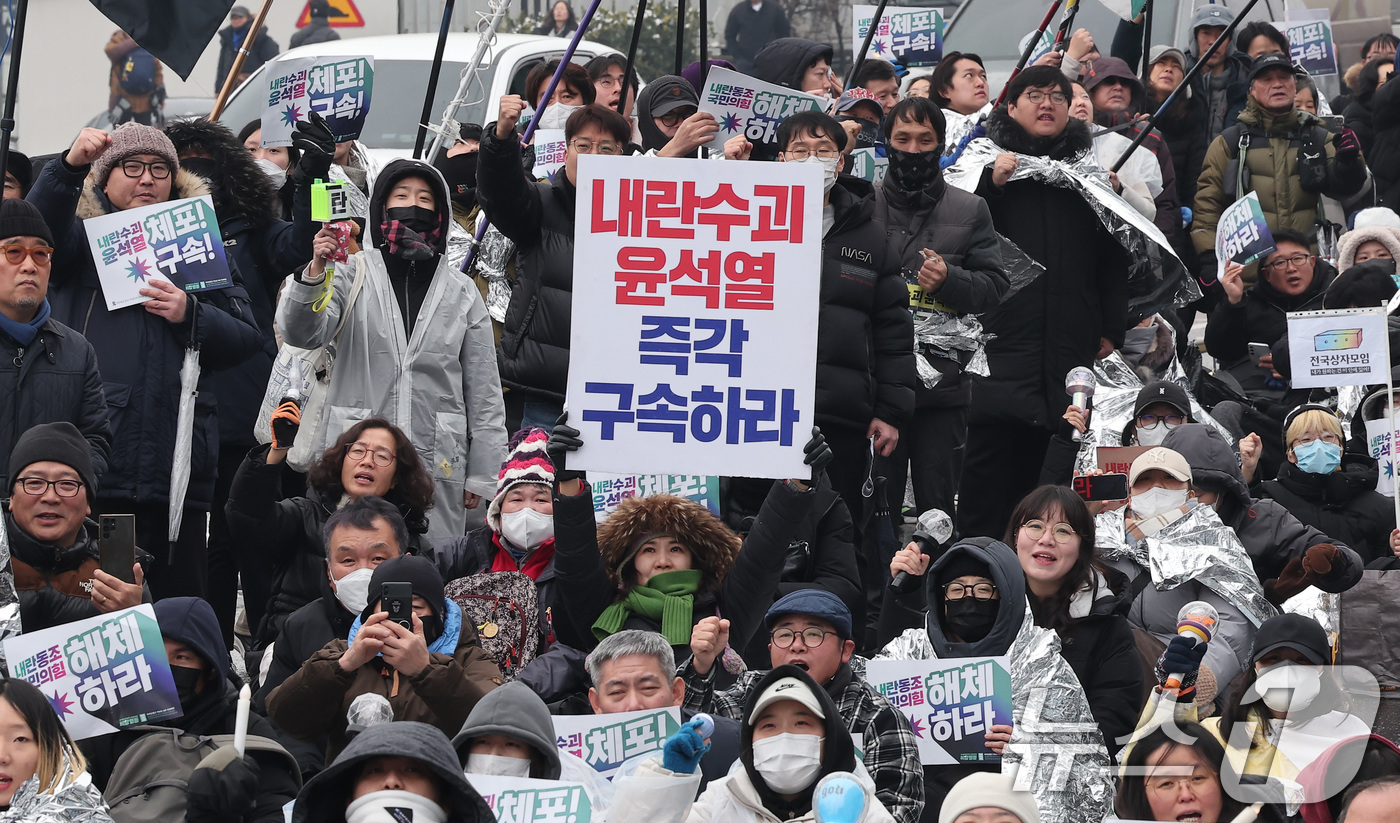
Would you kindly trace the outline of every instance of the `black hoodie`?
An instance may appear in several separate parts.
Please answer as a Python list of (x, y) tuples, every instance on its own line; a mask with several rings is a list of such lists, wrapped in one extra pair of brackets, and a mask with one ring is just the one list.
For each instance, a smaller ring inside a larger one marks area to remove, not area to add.
[[(1023, 624), (1026, 612), (1025, 577), (1015, 551), (1001, 541), (984, 537), (960, 540), (933, 563), (926, 574), (930, 607), (925, 622), (925, 628), (937, 658), (995, 656), (1007, 654)], [(943, 597), (937, 586), (940, 571), (965, 555), (989, 567), (991, 577), (999, 595), (999, 607), (993, 626), (984, 638), (975, 642), (961, 642), (948, 639), (943, 626)]]
[[(812, 808), (812, 791), (820, 779), (833, 772), (854, 771), (856, 764), (854, 743), (836, 704), (826, 691), (812, 680), (805, 670), (793, 665), (785, 665), (774, 668), (755, 684), (744, 706), (741, 739), (740, 760), (751, 783), (767, 809), (781, 821), (808, 814)], [(825, 728), (821, 771), (810, 786), (791, 800), (785, 799), (772, 790), (754, 767), (753, 748), (753, 727), (749, 719), (758, 701), (769, 686), (778, 680), (789, 677), (798, 679), (814, 694), (822, 707)]]
[[(391, 287), (402, 314), (406, 335), (411, 338), (417, 317), (431, 285), (442, 254), (446, 252), (448, 235), (452, 224), (451, 202), (446, 182), (438, 170), (426, 162), (408, 159), (397, 159), (388, 164), (376, 179), (369, 205), (371, 243), (381, 254), (391, 283)], [(432, 189), (439, 230), (435, 246), (436, 254), (428, 260), (406, 261), (388, 253), (383, 232), (387, 200), (394, 187), (407, 177), (418, 177), (426, 181)]]
[(796, 37), (785, 37), (769, 42), (754, 58), (752, 76), (760, 80), (800, 91), (806, 70), (820, 59), (824, 59), (830, 64), (834, 52), (831, 46)]

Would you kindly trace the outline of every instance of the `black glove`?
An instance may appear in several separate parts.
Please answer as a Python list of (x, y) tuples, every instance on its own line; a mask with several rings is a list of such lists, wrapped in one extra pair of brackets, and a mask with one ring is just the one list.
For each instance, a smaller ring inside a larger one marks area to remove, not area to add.
[(553, 464), (556, 484), (583, 477), (583, 472), (571, 471), (565, 468), (566, 457), (568, 453), (579, 449), (583, 444), (580, 431), (567, 425), (568, 413), (564, 412), (559, 418), (547, 442), (547, 452)]
[(272, 439), (271, 447), (275, 449), (289, 449), (293, 446), (299, 429), (301, 409), (295, 401), (285, 396), (271, 417)]
[(190, 823), (243, 823), (255, 818), (260, 770), (256, 762), (246, 757), (235, 757), (221, 769), (203, 767), (193, 770), (188, 782), (186, 821)]
[(1183, 674), (1181, 689), (1186, 690), (1194, 687), (1199, 673), (1199, 668), (1209, 645), (1193, 637), (1177, 636), (1172, 639), (1154, 667), (1154, 673), (1159, 685), (1164, 685), (1172, 674)]
[(1351, 129), (1343, 128), (1333, 138), (1333, 143), (1335, 150), (1335, 157), (1338, 161), (1347, 162), (1353, 162), (1359, 157), (1361, 149), (1359, 141), (1356, 135)]
[(294, 182), (311, 181), (326, 178), (332, 163), (336, 147), (333, 135), (323, 117), (315, 111), (310, 111), (307, 120), (297, 122), (292, 135), (293, 146), (302, 154), (294, 175)]
[(813, 426), (811, 437), (804, 447), (804, 463), (812, 467), (812, 486), (816, 484), (825, 468), (834, 459), (834, 455), (819, 427)]

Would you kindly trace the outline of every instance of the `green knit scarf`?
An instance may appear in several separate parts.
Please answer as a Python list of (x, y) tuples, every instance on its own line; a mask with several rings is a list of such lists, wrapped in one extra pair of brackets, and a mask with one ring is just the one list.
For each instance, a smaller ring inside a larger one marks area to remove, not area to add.
[(644, 585), (635, 587), (622, 599), (607, 607), (591, 627), (595, 636), (599, 641), (619, 631), (629, 616), (634, 613), (649, 620), (660, 623), (662, 635), (673, 645), (688, 645), (691, 639), (694, 596), (702, 583), (703, 571), (691, 569), (668, 572), (655, 575)]

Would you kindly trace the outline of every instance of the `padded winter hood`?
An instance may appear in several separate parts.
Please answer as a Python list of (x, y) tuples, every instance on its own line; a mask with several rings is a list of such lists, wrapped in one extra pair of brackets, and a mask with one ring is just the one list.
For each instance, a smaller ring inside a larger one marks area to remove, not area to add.
[[(1373, 734), (1367, 736), (1355, 736), (1335, 743), (1320, 754), (1299, 773), (1298, 779), (1306, 797), (1329, 797), (1339, 804), (1345, 790), (1353, 782), (1355, 766), (1359, 763), (1365, 748), (1384, 748), (1400, 756), (1400, 748), (1381, 735)], [(1326, 800), (1302, 804), (1299, 813), (1305, 823), (1334, 823), (1331, 807)], [(1344, 772), (1339, 767), (1329, 780), (1329, 772), (1334, 771), (1333, 762), (1343, 759)]]
[(603, 564), (616, 585), (625, 582), (619, 570), (641, 539), (651, 536), (669, 535), (682, 544), (691, 552), (697, 567), (706, 574), (701, 586), (701, 591), (716, 591), (731, 569), (742, 543), (741, 538), (725, 525), (704, 506), (688, 499), (669, 495), (627, 498), (597, 529), (598, 544)]
[(262, 226), (272, 221), (278, 210), (277, 193), (266, 174), (261, 171), (251, 154), (230, 130), (222, 124), (199, 119), (172, 122), (163, 129), (179, 153), (191, 148), (201, 149), (210, 156), (217, 177), (209, 181), (215, 208), (223, 222), (240, 216), (254, 226)]
[(760, 80), (800, 91), (805, 70), (822, 57), (830, 64), (833, 57), (833, 50), (831, 46), (796, 37), (785, 37), (769, 42), (754, 58), (752, 76)]
[(542, 779), (559, 780), (561, 772), (560, 759), (552, 720), (547, 706), (530, 687), (519, 681), (514, 681), (491, 691), (476, 704), (459, 733), (451, 740), (460, 762), (465, 764), (472, 740), (490, 734), (501, 734), (527, 743), (544, 762), (543, 773), (537, 776)]
[(1338, 241), (1338, 269), (1344, 272), (1354, 265), (1357, 252), (1361, 245), (1369, 241), (1379, 242), (1389, 251), (1395, 260), (1400, 261), (1400, 230), (1385, 226), (1372, 226), (1357, 228), (1342, 235)]
[(444, 792), (440, 804), (447, 809), (449, 823), (495, 823), (495, 815), (466, 779), (450, 742), (440, 730), (425, 723), (410, 721), (395, 721), (370, 727), (355, 737), (327, 768), (307, 782), (297, 797), (292, 814), (292, 823), (344, 823), (347, 802), (361, 765), (370, 759), (386, 756), (400, 756), (414, 759), (426, 765), (439, 780)]
[(979, 537), (960, 540), (932, 564), (926, 576), (927, 585), (934, 589), (944, 569), (972, 561), (989, 568), (991, 577), (1000, 596), (998, 612), (992, 628), (982, 640), (971, 643), (950, 641), (944, 633), (940, 617), (942, 598), (935, 589), (928, 592), (929, 611), (927, 615), (925, 629), (938, 658), (1005, 655), (1023, 625), (1026, 609), (1024, 573), (1014, 550), (1004, 543), (993, 538)]
[(385, 166), (376, 179), (369, 205), (369, 226), (372, 245), (377, 248), (385, 244), (381, 227), (384, 216), (385, 203), (389, 194), (397, 183), (408, 177), (419, 177), (428, 182), (433, 190), (435, 206), (441, 229), (436, 246), (437, 254), (445, 253), (452, 218), (451, 203), (445, 179), (437, 169), (426, 162), (408, 159), (397, 159)]
[[(750, 690), (742, 712), (740, 759), (750, 781), (767, 809), (779, 820), (804, 815), (811, 810), (811, 791), (822, 777), (837, 771), (853, 772), (857, 766), (853, 740), (839, 709), (832, 697), (801, 668), (793, 665), (783, 665), (770, 670)], [(770, 789), (754, 767), (753, 748), (753, 727), (749, 719), (759, 699), (772, 683), (784, 678), (797, 678), (813, 693), (820, 704), (825, 717), (824, 744), (821, 771), (808, 789), (792, 801), (785, 800)], [(791, 816), (783, 812), (797, 812)]]
[(221, 683), (228, 678), (230, 663), (229, 656), (224, 644), (216, 616), (210, 604), (202, 599), (191, 597), (174, 597), (159, 600), (154, 603), (153, 609), (163, 637), (180, 642), (192, 648), (207, 662), (213, 666), (218, 675), (217, 682)]
[(1251, 499), (1247, 486), (1244, 482), (1237, 452), (1215, 428), (1205, 424), (1187, 423), (1169, 432), (1161, 445), (1182, 455), (1191, 467), (1194, 486), (1224, 493), (1233, 498), (1242, 506), (1249, 506)]

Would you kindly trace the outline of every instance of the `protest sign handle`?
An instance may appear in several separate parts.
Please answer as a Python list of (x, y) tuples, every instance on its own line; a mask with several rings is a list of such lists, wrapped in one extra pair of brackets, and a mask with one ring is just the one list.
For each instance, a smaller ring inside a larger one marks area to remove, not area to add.
[(1186, 73), (1181, 82), (1143, 126), (1138, 135), (1111, 168), (1111, 172), (1118, 172), (1130, 156), (1146, 139), (1153, 129), (1157, 121), (1173, 103), (1177, 95), (1191, 83), (1203, 70), (1210, 58), (1232, 38), (1234, 31), (1260, 0), (1249, 0), (1242, 11), (1230, 22), (1209, 49), (1204, 52), (1196, 62)]
[(619, 113), (623, 112), (629, 94), (633, 86), (635, 60), (644, 22), (647, 0), (639, 0), (634, 26), (627, 53), (626, 64), (624, 69), (623, 88), (617, 103), (617, 109)]
[(1144, 88), (1150, 87), (1150, 55), (1152, 43), (1153, 6), (1155, 0), (1146, 0), (1142, 14), (1143, 25), (1144, 23), (1141, 62), (1141, 75)]
[(1054, 0), (1037, 30), (1031, 38), (999, 95), (993, 108), (1000, 107), (1007, 93), (1010, 83), (1024, 68), (1054, 16), (1064, 0)]
[(253, 44), (262, 30), (265, 20), (273, 0), (263, 0), (258, 12), (241, 46), (220, 91), (214, 106), (207, 118), (211, 121), (217, 121), (237, 84), (236, 80), (241, 72)]
[(1396, 447), (1396, 434), (1393, 377), (1389, 362), (1387, 362), (1386, 376), (1387, 380), (1387, 401), (1385, 406), (1389, 423), (1388, 428), (1391, 435), (1389, 460), (1392, 479), (1392, 500), (1398, 524), (1400, 524), (1400, 492), (1395, 481), (1397, 464)]
[(699, 36), (700, 83), (700, 87), (703, 91), (708, 73), (708, 15), (707, 0), (699, 0), (700, 31)]
[(445, 0), (432, 66), (429, 77), (422, 111), (416, 137), (413, 155), (413, 159), (422, 159), (422, 154), (427, 135), (428, 125), (432, 112), (432, 105), (435, 97), (444, 55), (446, 41), (455, 7), (455, 0)]
[(10, 36), (12, 52), (10, 62), (3, 116), (0, 120), (0, 180), (4, 179), (9, 157), (9, 150), (14, 124), (16, 93), (18, 84), (22, 49), (27, 13), (28, 0), (19, 0), (12, 23), (13, 29)]
[(686, 15), (686, 0), (677, 0), (677, 32), (675, 66), (674, 75), (681, 75), (684, 65), (684, 51)]
[(1080, 0), (1068, 0), (1065, 10), (1065, 16), (1057, 30), (1056, 38), (1052, 46), (1052, 51), (1061, 51), (1065, 49), (1068, 41), (1073, 33), (1073, 24), (1079, 8)]
[[(860, 66), (865, 59), (874, 36), (879, 27), (882, 17), (887, 5), (887, 0), (879, 0), (874, 12), (866, 35), (851, 67), (843, 88), (851, 88), (854, 82)], [(1057, 5), (1061, 0), (1056, 0)]]

